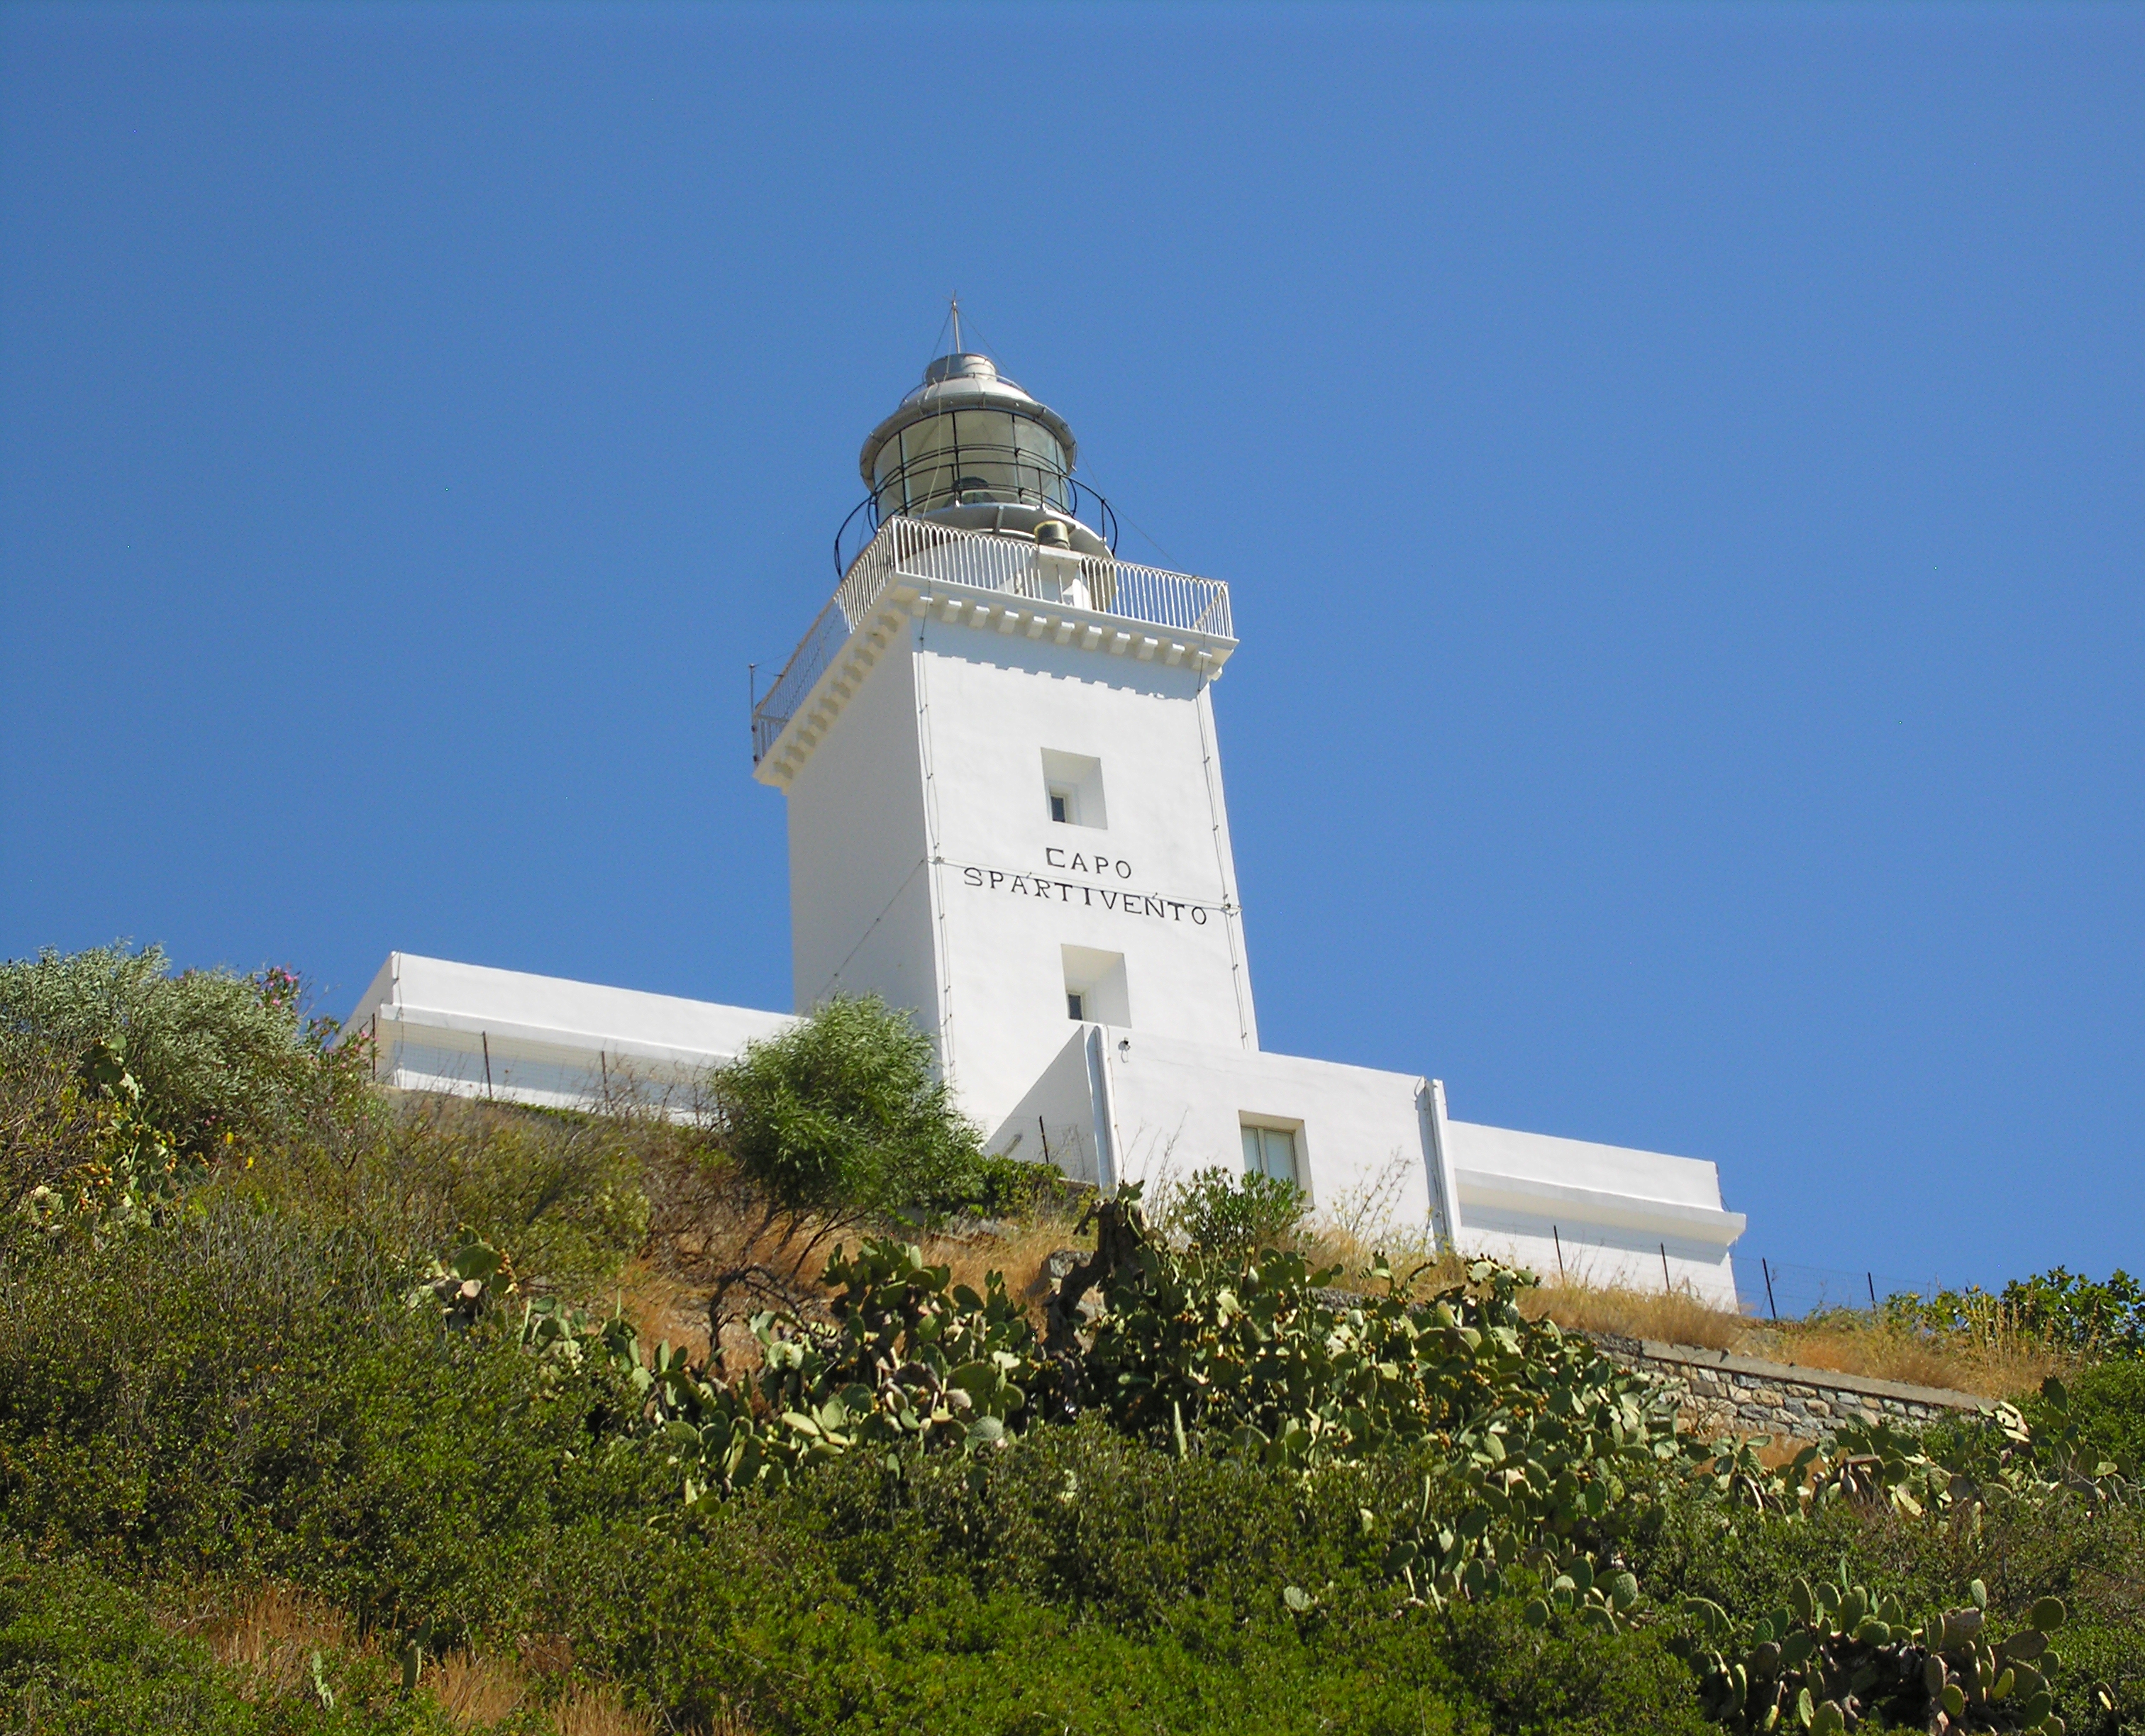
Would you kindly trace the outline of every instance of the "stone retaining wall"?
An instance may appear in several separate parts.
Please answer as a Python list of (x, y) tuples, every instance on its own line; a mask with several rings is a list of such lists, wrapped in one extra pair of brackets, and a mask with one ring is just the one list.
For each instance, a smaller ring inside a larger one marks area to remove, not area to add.
[(1589, 1335), (1609, 1358), (1645, 1375), (1660, 1390), (1676, 1396), (1680, 1416), (1700, 1435), (1761, 1433), (1804, 1440), (1827, 1440), (1843, 1420), (1874, 1422), (1881, 1419), (1919, 1426), (1945, 1415), (1989, 1409), (1989, 1401), (1963, 1392), (1915, 1385), (1749, 1357), (1723, 1351), (1599, 1333)]

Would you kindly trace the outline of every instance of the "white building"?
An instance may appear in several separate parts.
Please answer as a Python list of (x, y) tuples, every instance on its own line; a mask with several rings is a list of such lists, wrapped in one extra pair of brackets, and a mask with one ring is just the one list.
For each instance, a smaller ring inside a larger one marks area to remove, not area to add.
[[(1117, 560), (1107, 507), (1072, 480), (1076, 446), (1066, 424), (975, 355), (943, 356), (863, 448), (872, 535), (754, 717), (756, 775), (788, 801), (795, 1005), (874, 991), (923, 1021), (961, 1102), (1001, 1150), (1042, 1157), (1101, 1187), (1224, 1163), (1291, 1176), (1327, 1216), (1425, 1229), (1464, 1248), (1604, 1282), (1673, 1285), (1734, 1306), (1730, 1249), (1745, 1220), (1724, 1210), (1712, 1163), (1451, 1121), (1438, 1081), (1267, 1052), (1259, 1045), (1210, 692), (1237, 647), (1226, 584)], [(352, 1015), (378, 1034), (381, 1076), (397, 1084), (560, 1105), (619, 1090), (682, 1092), (696, 1072), (782, 1027), (786, 1017), (393, 954)]]

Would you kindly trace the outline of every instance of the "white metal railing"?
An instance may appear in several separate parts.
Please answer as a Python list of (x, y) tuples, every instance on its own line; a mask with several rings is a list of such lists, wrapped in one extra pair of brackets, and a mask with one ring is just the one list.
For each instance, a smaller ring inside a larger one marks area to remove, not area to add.
[(898, 575), (926, 583), (950, 583), (1094, 611), (1167, 629), (1227, 639), (1233, 637), (1227, 583), (1045, 546), (1022, 539), (897, 516), (888, 519), (856, 560), (752, 716), (754, 763), (766, 754), (838, 651)]

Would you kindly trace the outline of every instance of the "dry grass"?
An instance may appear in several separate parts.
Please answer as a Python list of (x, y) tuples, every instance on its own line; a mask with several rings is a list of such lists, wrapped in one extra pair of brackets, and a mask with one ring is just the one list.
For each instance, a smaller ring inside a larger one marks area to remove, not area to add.
[[(626, 1708), (617, 1689), (606, 1686), (591, 1687), (577, 1684), (563, 1698), (550, 1714), (559, 1736), (654, 1736), (657, 1727), (651, 1715)], [(712, 1727), (708, 1736), (747, 1736), (746, 1726), (724, 1717)]]
[(239, 1669), (246, 1680), (241, 1694), (250, 1700), (294, 1695), (310, 1685), (312, 1657), (326, 1651), (359, 1649), (346, 1620), (331, 1608), (291, 1588), (271, 1584), (231, 1607), (216, 1606), (192, 1612), (180, 1624), (203, 1640), (218, 1661)]
[(2008, 1399), (2035, 1389), (2046, 1376), (2066, 1366), (2062, 1356), (2014, 1333), (2000, 1333), (1986, 1341), (1960, 1334), (1940, 1338), (1879, 1319), (1833, 1315), (1809, 1321), (1759, 1322), (1746, 1316), (1712, 1306), (1687, 1292), (1643, 1291), (1570, 1282), (1545, 1284), (1522, 1296), (1521, 1308), (1532, 1317), (1549, 1317), (1568, 1329), (1667, 1341), (1819, 1370), (1961, 1391), (1987, 1399)]
[(618, 1305), (646, 1346), (666, 1341), (674, 1346), (704, 1346), (709, 1326), (704, 1286), (696, 1286), (643, 1257), (630, 1261), (617, 1296)]
[(1402, 1281), (1406, 1294), (1420, 1297), (1464, 1281), (1466, 1261), (1449, 1251), (1437, 1251), (1423, 1243), (1395, 1244), (1391, 1238), (1366, 1238), (1351, 1227), (1317, 1221), (1299, 1245), (1314, 1268), (1339, 1267), (1342, 1284), (1371, 1288), (1366, 1276), (1380, 1260)]
[(2048, 1375), (2070, 1372), (2071, 1360), (2046, 1346), (2008, 1333), (1983, 1340), (1960, 1334), (1938, 1339), (1878, 1321), (1859, 1326), (1834, 1319), (1751, 1331), (1752, 1353), (1813, 1367), (1914, 1384), (1948, 1388), (1993, 1400), (2012, 1399), (2036, 1390)]
[(424, 1673), (423, 1684), (445, 1713), (466, 1728), (489, 1729), (520, 1709), (532, 1699), (532, 1687), (517, 1667), (499, 1659), (462, 1651), (446, 1654)]
[[(231, 1603), (217, 1599), (197, 1605), (173, 1624), (203, 1640), (218, 1661), (241, 1672), (242, 1696), (256, 1701), (305, 1696), (311, 1692), (314, 1656), (331, 1653), (381, 1659), (381, 1649), (374, 1639), (356, 1635), (346, 1619), (326, 1604), (289, 1587), (272, 1584)], [(519, 1663), (470, 1651), (456, 1651), (427, 1664), (421, 1688), (456, 1724), (472, 1732), (490, 1730), (545, 1699), (540, 1679), (560, 1676), (571, 1668), (571, 1650), (563, 1639), (523, 1640)], [(654, 1736), (656, 1724), (648, 1714), (627, 1708), (617, 1688), (571, 1681), (546, 1715), (560, 1736)], [(746, 1723), (726, 1714), (705, 1736), (750, 1736)]]
[[(539, 1699), (538, 1689), (521, 1670), (500, 1659), (459, 1652), (443, 1659), (426, 1674), (425, 1685), (444, 1711), (467, 1730), (490, 1730)], [(654, 1736), (656, 1724), (650, 1714), (626, 1707), (621, 1691), (610, 1684), (575, 1682), (569, 1684), (546, 1715), (557, 1736)], [(707, 1736), (749, 1736), (744, 1724), (726, 1719), (718, 1722)], [(524, 1648), (525, 1658), (545, 1659), (545, 1647)]]
[(1742, 1316), (1711, 1306), (1687, 1292), (1645, 1291), (1566, 1282), (1545, 1284), (1520, 1296), (1521, 1311), (1532, 1318), (1549, 1318), (1566, 1329), (1665, 1341), (1721, 1350), (1743, 1350), (1749, 1331)]
[(1011, 1296), (1025, 1303), (1039, 1326), (1042, 1321), (1043, 1266), (1052, 1254), (1063, 1248), (1082, 1246), (1092, 1251), (1092, 1236), (1077, 1236), (1071, 1221), (1043, 1216), (1007, 1233), (986, 1236), (932, 1236), (923, 1245), (925, 1256), (929, 1261), (950, 1266), (954, 1284), (965, 1284), (981, 1295), (989, 1271), (1001, 1272)]

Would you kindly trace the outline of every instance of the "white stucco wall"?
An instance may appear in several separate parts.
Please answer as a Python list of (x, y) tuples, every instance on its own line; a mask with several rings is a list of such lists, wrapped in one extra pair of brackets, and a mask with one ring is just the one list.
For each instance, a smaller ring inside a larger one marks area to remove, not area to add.
[[(1069, 1027), (1065, 947), (1122, 958), (1122, 1007), (1093, 1007), (1138, 1031), (1255, 1048), (1256, 1032), (1206, 689), (1196, 673), (935, 621), (922, 628), (918, 684), (923, 699), (946, 983), (946, 1030), (953, 1079), (965, 1103), (988, 1126), (1015, 1104), (1064, 1042)], [(1054, 823), (1048, 808), (1045, 750), (1095, 760), (1106, 801), (1106, 826)]]
[(794, 1005), (805, 1012), (831, 994), (879, 992), (893, 1005), (916, 1009), (931, 1023), (940, 997), (933, 943), (925, 807), (913, 654), (900, 643), (863, 674), (854, 694), (788, 788)]
[(1048, 1160), (1072, 1178), (1097, 1187), (1105, 1185), (1105, 1173), (1100, 1160), (1087, 1037), (1092, 1026), (1069, 1024), (1060, 1051), (1035, 1079), (1023, 1098), (989, 1135), (990, 1150), (1028, 1161)]
[(1210, 1166), (1237, 1174), (1243, 1167), (1242, 1128), (1247, 1120), (1295, 1132), (1301, 1175), (1318, 1216), (1426, 1241), (1446, 1230), (1433, 1208), (1430, 1087), (1421, 1077), (1226, 1046), (1197, 1043), (1121, 1027), (1086, 1026), (1076, 1030), (993, 1138), (993, 1149), (1006, 1150), (1018, 1135), (1023, 1156), (1047, 1132), (1053, 1161), (1077, 1177), (1170, 1185)]
[(1399, 1241), (1433, 1237), (1555, 1277), (1643, 1290), (1685, 1289), (1719, 1306), (1737, 1305), (1729, 1246), (1745, 1226), (1742, 1216), (1722, 1211), (1716, 1166), (1700, 1160), (1449, 1120), (1437, 1082), (1342, 1064), (1183, 1042), (1132, 1029), (1083, 1027), (1068, 1040), (993, 1137), (993, 1148), (1030, 1154), (1046, 1142), (1058, 1166), (1083, 1180), (1180, 1181), (1202, 1167), (1242, 1170), (1241, 1129), (1247, 1121), (1291, 1127), (1316, 1215)]

